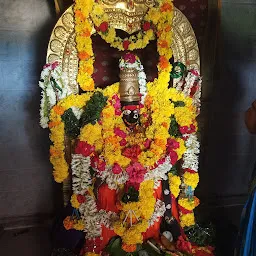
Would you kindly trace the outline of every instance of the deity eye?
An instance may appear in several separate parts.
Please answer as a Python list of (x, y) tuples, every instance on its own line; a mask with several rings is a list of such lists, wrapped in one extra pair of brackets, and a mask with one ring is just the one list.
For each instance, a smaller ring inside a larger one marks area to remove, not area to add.
[(136, 119), (138, 119), (139, 115), (138, 113), (134, 113), (134, 114), (133, 118)]
[(131, 114), (131, 110), (124, 110), (123, 113), (125, 115), (130, 115)]

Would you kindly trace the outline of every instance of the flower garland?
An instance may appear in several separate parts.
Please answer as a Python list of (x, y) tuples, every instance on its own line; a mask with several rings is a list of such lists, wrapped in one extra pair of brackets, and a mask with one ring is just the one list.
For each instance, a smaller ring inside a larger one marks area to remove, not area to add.
[(67, 81), (68, 81), (66, 72), (62, 72), (61, 66), (59, 62), (55, 61), (55, 62), (47, 64), (43, 67), (40, 78), (39, 82), (39, 86), (42, 90), (42, 96), (40, 108), (40, 124), (42, 128), (48, 128), (49, 117), (50, 109), (61, 99), (66, 97), (72, 93), (68, 86)]
[(183, 167), (182, 183), (181, 187), (183, 192), (181, 194), (178, 201), (180, 213), (181, 227), (187, 227), (191, 226), (195, 224), (195, 219), (193, 211), (195, 207), (199, 206), (199, 199), (194, 196), (194, 191), (197, 186), (199, 181), (198, 168), (198, 161), (199, 147), (199, 143), (195, 134), (184, 134), (183, 136), (185, 140), (185, 144), (187, 149), (183, 156), (183, 160), (182, 169)]
[[(93, 10), (90, 16), (92, 19), (98, 33), (101, 37), (103, 39), (112, 47), (116, 48), (121, 51), (128, 50), (142, 49), (146, 47), (150, 41), (155, 39), (155, 33), (154, 29), (158, 22), (152, 23), (152, 17), (148, 14), (145, 15), (143, 24), (142, 25), (142, 29), (135, 35), (130, 36), (124, 39), (121, 38), (116, 35), (116, 29), (112, 27), (109, 27), (109, 21), (108, 14), (105, 13), (103, 7), (100, 2), (94, 4)], [(159, 12), (161, 10), (158, 8), (154, 8)]]
[[(91, 36), (93, 29), (92, 25), (89, 20), (89, 15), (91, 15), (95, 23), (102, 27), (106, 26), (107, 22), (101, 19), (107, 19), (106, 15), (103, 14), (100, 6), (93, 0), (86, 1), (86, 6), (83, 0), (76, 0), (74, 9), (75, 13), (75, 23), (76, 39), (79, 62), (79, 67), (77, 81), (83, 91), (94, 91), (94, 82), (92, 78), (94, 58)], [(171, 27), (173, 16), (173, 4), (171, 0), (164, 0), (159, 2), (159, 8), (151, 8), (145, 18), (149, 23), (152, 22), (156, 29), (157, 41), (157, 49), (160, 56), (158, 65), (159, 75), (159, 79), (167, 86), (169, 79), (169, 73), (171, 70), (171, 65), (169, 61), (172, 56), (171, 44), (172, 40), (172, 31)], [(152, 38), (153, 40), (153, 30), (151, 29), (147, 30), (143, 40), (139, 39), (134, 43), (126, 40), (127, 47), (125, 49), (120, 43), (115, 35), (114, 30), (110, 28), (108, 33), (106, 35), (101, 31), (100, 33), (108, 43), (112, 43), (112, 47), (118, 47), (119, 50), (133, 50), (137, 48), (144, 48), (147, 44), (142, 44), (140, 43), (146, 40), (147, 42)], [(108, 29), (108, 25), (105, 31), (105, 33)]]
[(71, 95), (60, 101), (51, 109), (50, 114), (50, 120), (49, 124), (50, 132), (50, 139), (53, 144), (50, 148), (50, 160), (54, 168), (53, 173), (55, 181), (60, 183), (64, 181), (68, 176), (68, 165), (66, 161), (64, 152), (65, 146), (64, 142), (65, 138), (65, 129), (64, 124), (61, 117), (65, 111), (72, 107), (76, 107), (81, 109), (90, 98), (91, 94), (84, 94), (82, 95)]

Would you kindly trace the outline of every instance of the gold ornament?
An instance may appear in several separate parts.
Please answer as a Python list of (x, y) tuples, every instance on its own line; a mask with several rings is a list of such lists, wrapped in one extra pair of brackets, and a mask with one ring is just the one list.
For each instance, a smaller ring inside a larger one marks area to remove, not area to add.
[(128, 102), (139, 101), (140, 99), (139, 87), (138, 78), (138, 71), (134, 68), (125, 68), (120, 70), (120, 83), (119, 88), (120, 98), (121, 102)]
[(149, 7), (153, 7), (155, 4), (155, 0), (120, 0), (122, 1), (116, 0), (102, 0), (101, 3), (104, 7), (104, 11), (108, 14), (110, 26), (125, 31), (130, 34), (140, 30), (141, 28), (141, 24), (145, 15), (148, 11)]

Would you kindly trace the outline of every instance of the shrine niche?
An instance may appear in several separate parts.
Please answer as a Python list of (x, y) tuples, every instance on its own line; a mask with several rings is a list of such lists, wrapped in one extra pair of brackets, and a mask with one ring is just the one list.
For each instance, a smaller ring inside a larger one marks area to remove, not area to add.
[[(207, 236), (198, 245), (191, 229), (196, 229), (194, 209), (199, 203), (199, 199), (193, 193), (199, 181), (198, 166), (199, 142), (197, 136), (197, 125), (196, 118), (200, 111), (201, 82), (199, 52), (196, 38), (191, 26), (182, 12), (175, 8), (170, 0), (148, 0), (126, 1), (111, 0), (93, 1), (76, 0), (74, 5), (65, 11), (53, 29), (48, 48), (46, 64), (42, 72), (39, 85), (42, 89), (41, 114), (41, 127), (50, 129), (50, 138), (52, 142), (50, 149), (50, 160), (53, 165), (53, 175), (56, 182), (63, 183), (64, 204), (72, 207), (72, 213), (62, 221), (66, 230), (84, 231), (84, 239), (80, 254), (89, 256), (98, 255), (200, 255), (212, 255), (213, 247), (206, 246)], [(109, 84), (106, 78), (103, 85), (97, 82), (100, 74), (96, 72), (97, 56), (106, 54), (96, 50), (94, 37), (98, 37), (98, 42), (103, 42), (116, 51), (113, 55), (109, 54), (106, 61), (112, 58), (120, 59), (110, 67), (118, 78)], [(154, 64), (154, 68), (143, 68), (145, 59)], [(150, 54), (142, 55), (149, 48)], [(155, 48), (155, 56), (151, 51)], [(152, 74), (155, 67), (156, 74)]]

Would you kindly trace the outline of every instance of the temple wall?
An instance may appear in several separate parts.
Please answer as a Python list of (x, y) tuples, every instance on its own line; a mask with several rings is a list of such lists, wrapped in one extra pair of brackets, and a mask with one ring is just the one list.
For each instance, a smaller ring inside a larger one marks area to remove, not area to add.
[(45, 62), (46, 50), (50, 34), (55, 21), (52, 17), (55, 17), (54, 5), (51, 1), (31, 0), (14, 0), (10, 1), (0, 0), (0, 111), (1, 109), (0, 119), (0, 222), (10, 222), (13, 217), (36, 215), (47, 215), (53, 212), (55, 207), (54, 198), (56, 193), (57, 187), (53, 185), (53, 181), (51, 173), (52, 169), (48, 159), (48, 150), (49, 144), (48, 131), (40, 128), (39, 123), (39, 115), (40, 93), (38, 86), (38, 80), (41, 69)]

